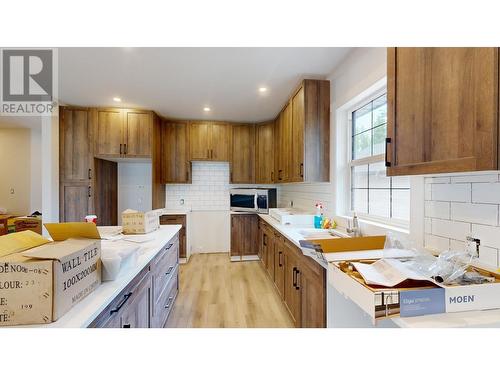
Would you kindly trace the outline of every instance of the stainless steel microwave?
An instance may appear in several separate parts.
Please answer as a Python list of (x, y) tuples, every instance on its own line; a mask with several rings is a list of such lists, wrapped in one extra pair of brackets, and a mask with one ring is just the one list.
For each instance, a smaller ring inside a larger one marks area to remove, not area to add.
[(230, 210), (236, 212), (251, 212), (268, 214), (270, 208), (276, 208), (277, 200), (277, 192), (275, 188), (236, 188), (230, 190)]

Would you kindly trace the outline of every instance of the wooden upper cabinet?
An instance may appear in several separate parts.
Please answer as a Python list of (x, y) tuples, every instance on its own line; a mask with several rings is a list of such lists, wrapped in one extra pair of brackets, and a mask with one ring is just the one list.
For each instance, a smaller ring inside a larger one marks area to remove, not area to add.
[(161, 180), (163, 184), (172, 183), (191, 183), (191, 164), (189, 158), (188, 126), (187, 122), (177, 121), (163, 121), (161, 135), (161, 154), (162, 176)]
[(274, 122), (267, 122), (267, 123), (256, 124), (256, 168), (255, 166), (256, 183), (275, 183), (274, 162), (274, 155), (275, 151), (274, 144)]
[(291, 112), (292, 108), (291, 103), (288, 103), (281, 113), (278, 119), (277, 139), (278, 143), (277, 170), (277, 182), (290, 182), (290, 167), (292, 155), (292, 121)]
[(292, 141), (292, 146), (291, 150), (292, 154), (290, 170), (290, 181), (295, 182), (300, 182), (304, 180), (304, 150), (305, 146), (304, 141), (305, 120), (304, 103), (304, 86), (302, 86), (292, 99), (291, 111), (292, 113), (291, 119), (292, 135), (291, 137)]
[(116, 158), (121, 157), (131, 157), (150, 158), (152, 154), (153, 124), (153, 113), (149, 111), (111, 108), (98, 108), (93, 110), (95, 122), (95, 156)]
[(210, 124), (207, 122), (189, 122), (189, 154), (190, 160), (209, 160), (210, 158), (209, 134), (210, 128)]
[(65, 107), (61, 107), (60, 114), (60, 172), (61, 180), (68, 181), (87, 181), (91, 179), (92, 171), (91, 163), (92, 159), (91, 130), (89, 111), (84, 109)]
[(225, 123), (193, 121), (189, 123), (189, 156), (190, 160), (202, 160), (225, 161), (230, 161), (231, 125)]
[(122, 155), (123, 147), (123, 111), (120, 109), (113, 108), (115, 109), (95, 109), (93, 110), (95, 118), (95, 153), (97, 156), (112, 157), (119, 157)]
[(251, 124), (247, 125), (232, 125), (232, 141), (231, 164), (231, 183), (255, 183), (255, 126)]
[(152, 133), (153, 123), (153, 116), (151, 112), (145, 111), (125, 110), (124, 117), (124, 135), (123, 139), (125, 144), (124, 151), (125, 157), (141, 157), (150, 158), (151, 156)]
[(210, 128), (210, 140), (211, 160), (218, 161), (229, 161), (230, 159), (231, 129), (231, 125), (224, 123), (211, 123)]
[(391, 176), (436, 173), (490, 170), (498, 169), (498, 115), (499, 105), (498, 48), (388, 48), (388, 125), (386, 145), (387, 152), (386, 156), (387, 174)]

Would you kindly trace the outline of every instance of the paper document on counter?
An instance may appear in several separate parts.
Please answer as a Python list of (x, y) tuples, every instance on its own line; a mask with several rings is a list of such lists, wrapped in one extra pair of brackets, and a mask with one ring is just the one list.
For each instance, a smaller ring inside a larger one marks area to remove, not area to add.
[(407, 280), (423, 280), (421, 281), (430, 280), (425, 276), (421, 275), (410, 269), (402, 262), (396, 259), (382, 259), (370, 264), (354, 262), (352, 264), (363, 278), (366, 283), (370, 285), (377, 285), (389, 287), (393, 287)]

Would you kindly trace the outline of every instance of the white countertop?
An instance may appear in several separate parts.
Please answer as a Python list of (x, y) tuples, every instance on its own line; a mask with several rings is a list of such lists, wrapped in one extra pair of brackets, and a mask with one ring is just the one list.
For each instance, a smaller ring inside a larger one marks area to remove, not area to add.
[(408, 318), (392, 318), (391, 320), (398, 326), (402, 328), (478, 328), (483, 327), (496, 328), (500, 327), (500, 309), (494, 309), (496, 310), (473, 311), (438, 314), (420, 316)]
[(183, 208), (180, 208), (176, 209), (163, 209), (163, 214), (166, 215), (186, 215), (193, 211), (189, 208), (181, 209)]
[(140, 245), (138, 260), (136, 264), (121, 270), (117, 278), (112, 281), (105, 281), (92, 293), (71, 309), (71, 310), (58, 320), (50, 324), (36, 325), (14, 326), (18, 327), (67, 328), (83, 328), (88, 326), (119, 294), (134, 278), (159, 252), (181, 229), (181, 225), (162, 225), (159, 230), (149, 234), (153, 239)]

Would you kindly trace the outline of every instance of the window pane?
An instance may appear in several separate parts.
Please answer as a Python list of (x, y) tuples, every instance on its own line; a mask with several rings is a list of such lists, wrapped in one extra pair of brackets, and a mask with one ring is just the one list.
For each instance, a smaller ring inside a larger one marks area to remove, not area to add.
[(385, 140), (387, 133), (387, 126), (388, 125), (384, 124), (373, 129), (373, 155), (385, 154)]
[(390, 204), (391, 194), (390, 189), (369, 189), (369, 214), (389, 218), (390, 216)]
[(396, 219), (404, 220), (409, 221), (410, 215), (410, 189), (406, 190), (392, 190), (392, 217)]
[(353, 135), (358, 134), (364, 131), (369, 130), (372, 126), (372, 103), (368, 103), (368, 104), (361, 108), (353, 112)]
[(352, 192), (352, 198), (351, 207), (352, 211), (354, 211), (358, 213), (368, 213), (368, 189), (353, 189)]
[(368, 188), (368, 165), (360, 165), (362, 166), (357, 166), (353, 167), (351, 171), (352, 175), (352, 188), (357, 188), (357, 189), (361, 188), (366, 189)]
[(371, 131), (366, 131), (366, 132), (353, 136), (353, 160), (354, 160), (366, 157), (371, 156)]
[(398, 176), (396, 177), (392, 177), (392, 187), (395, 188), (404, 188), (409, 189), (410, 187), (410, 185), (409, 176)]
[(390, 189), (390, 177), (386, 177), (386, 168), (384, 162), (374, 163), (369, 165), (369, 189), (378, 188), (385, 188)]
[(385, 93), (384, 95), (378, 98), (373, 101), (373, 127), (375, 127), (379, 125), (384, 124), (387, 122), (387, 99)]

